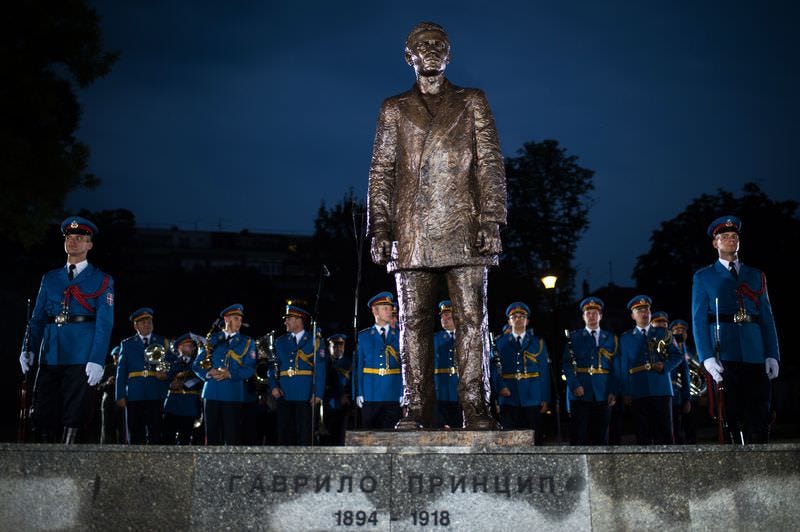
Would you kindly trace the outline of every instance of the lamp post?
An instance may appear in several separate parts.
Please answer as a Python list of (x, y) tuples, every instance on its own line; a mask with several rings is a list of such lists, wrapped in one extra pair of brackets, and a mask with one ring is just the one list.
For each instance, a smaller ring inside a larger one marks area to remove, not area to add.
[[(547, 292), (550, 292), (551, 296), (552, 327), (551, 336), (551, 355), (548, 360), (550, 367), (551, 384), (554, 395), (554, 406), (556, 418), (556, 441), (560, 446), (562, 442), (561, 435), (560, 408), (560, 391), (558, 385), (558, 380), (555, 376), (555, 371), (551, 362), (556, 356), (556, 348), (555, 344), (557, 335), (557, 312), (556, 289), (558, 278), (556, 275), (546, 275), (540, 279)], [(559, 363), (556, 368), (560, 368)]]

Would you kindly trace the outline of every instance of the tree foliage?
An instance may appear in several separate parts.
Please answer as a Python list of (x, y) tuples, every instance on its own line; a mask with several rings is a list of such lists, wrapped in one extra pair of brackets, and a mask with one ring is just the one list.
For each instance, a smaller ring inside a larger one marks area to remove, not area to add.
[(82, 0), (52, 0), (36, 2), (13, 2), (4, 7), (4, 18), (7, 22), (0, 33), (0, 68), (5, 76), (0, 88), (0, 183), (4, 192), (0, 198), (0, 231), (26, 245), (39, 241), (50, 223), (61, 217), (64, 199), (70, 191), (80, 187), (95, 187), (99, 182), (98, 177), (86, 172), (90, 149), (74, 137), (80, 123), (81, 107), (75, 95), (75, 88), (84, 88), (109, 72), (118, 55), (103, 50), (98, 14)]
[[(591, 206), (590, 193), (594, 187), (592, 180), (595, 171), (578, 166), (578, 157), (567, 153), (554, 139), (539, 142), (526, 142), (518, 152), (518, 156), (506, 159), (508, 222), (502, 233), (504, 251), (501, 257), (501, 276), (495, 276), (495, 285), (509, 278), (514, 280), (515, 287), (498, 287), (505, 298), (513, 298), (512, 290), (517, 292), (516, 298), (526, 297), (540, 300), (541, 292), (537, 281), (542, 275), (557, 274), (560, 298), (564, 299), (571, 295), (576, 273), (572, 263), (579, 238), (588, 227), (588, 213)], [(524, 279), (532, 289), (528, 295), (520, 291), (519, 279)]]

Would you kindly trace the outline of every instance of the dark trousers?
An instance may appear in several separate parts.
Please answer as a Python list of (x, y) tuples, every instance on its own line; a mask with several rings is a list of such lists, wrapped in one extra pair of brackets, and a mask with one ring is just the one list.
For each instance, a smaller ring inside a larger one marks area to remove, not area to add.
[(309, 402), (305, 401), (288, 401), (284, 399), (277, 400), (277, 422), (278, 444), (292, 446), (311, 445), (311, 406)]
[(165, 413), (163, 427), (163, 443), (166, 445), (190, 445), (192, 442), (192, 437), (194, 429), (195, 416), (186, 416), (169, 413)]
[(206, 445), (238, 445), (240, 440), (241, 406), (242, 408), (242, 402), (229, 402), (214, 400), (204, 400), (204, 416), (206, 435)]
[(672, 396), (651, 396), (635, 399), (632, 403), (632, 411), (636, 427), (636, 441), (638, 445), (665, 444), (673, 444), (672, 423)]
[(38, 368), (34, 386), (33, 406), (31, 413), (31, 423), (39, 438), (54, 441), (61, 438), (62, 428), (82, 429), (90, 418), (96, 402), (94, 396), (96, 387), (88, 386), (85, 365), (43, 365)]
[(455, 401), (437, 401), (437, 427), (444, 427), (445, 425), (451, 428), (462, 428), (463, 424), (463, 414), (459, 403)]
[(696, 444), (696, 423), (694, 417), (698, 406), (697, 402), (690, 402), (691, 410), (685, 414), (683, 412), (683, 405), (678, 405), (673, 402), (672, 409), (673, 431), (674, 440), (676, 444)]
[(608, 438), (611, 409), (605, 401), (582, 401), (576, 400), (570, 402), (571, 411), (570, 432), (570, 441), (572, 445), (608, 445)]
[(521, 407), (517, 406), (500, 405), (500, 422), (504, 430), (511, 430), (532, 429), (534, 432), (535, 443), (541, 444), (541, 419), (540, 406)]
[(326, 430), (328, 434), (326, 443), (327, 445), (340, 446), (344, 446), (347, 426), (349, 419), (349, 408), (326, 408), (324, 411), (324, 422)]
[(116, 444), (125, 443), (126, 439), (126, 433), (123, 412), (116, 404), (113, 391), (104, 393), (101, 403), (101, 435), (100, 444)]
[(364, 402), (362, 409), (362, 427), (368, 429), (393, 429), (402, 416), (402, 410), (397, 402), (390, 401), (388, 402)]
[(259, 405), (258, 401), (249, 401), (242, 404), (241, 429), (240, 428), (241, 440), (241, 444), (246, 445), (261, 445), (260, 436), (261, 432), (259, 429)]
[(621, 445), (621, 441), (624, 427), (624, 402), (620, 396), (611, 410), (609, 428), (609, 437), (608, 439), (609, 445)]
[(764, 363), (754, 364), (723, 361), (723, 382), (725, 390), (725, 413), (730, 430), (734, 435), (734, 443), (739, 443), (739, 431), (743, 432), (745, 439), (745, 443), (769, 443), (769, 429), (771, 394), (771, 384), (765, 372)]
[(126, 412), (127, 426), (130, 444), (147, 444), (154, 445), (161, 444), (163, 427), (162, 416), (162, 411), (163, 400), (146, 400), (144, 401), (127, 401)]

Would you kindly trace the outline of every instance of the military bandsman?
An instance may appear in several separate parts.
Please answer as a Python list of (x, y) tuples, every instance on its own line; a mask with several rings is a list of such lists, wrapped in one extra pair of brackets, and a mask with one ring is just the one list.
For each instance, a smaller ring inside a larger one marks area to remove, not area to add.
[(90, 220), (77, 216), (67, 218), (61, 225), (67, 261), (65, 266), (50, 271), (43, 276), (30, 322), (27, 345), (39, 353), (23, 350), (19, 358), (23, 374), (28, 372), (36, 355), (38, 363), (31, 420), (39, 442), (53, 442), (60, 435), (63, 443), (76, 443), (80, 429), (84, 427), (93, 409), (95, 387), (102, 377), (113, 324), (114, 287), (112, 278), (87, 262), (87, 254), (92, 249), (94, 236), (98, 234), (98, 229)]
[(352, 402), (352, 357), (348, 356), (345, 349), (346, 345), (347, 335), (338, 333), (327, 338), (329, 356), (324, 415), (324, 421), (330, 444), (335, 445), (344, 445), (347, 425)]
[(451, 300), (444, 300), (438, 303), (438, 307), (442, 329), (434, 335), (434, 354), (435, 358), (434, 373), (434, 380), (437, 404), (437, 427), (461, 428), (463, 424), (463, 416), (458, 397), (458, 370), (455, 357), (455, 326), (453, 318), (453, 309)]
[(169, 389), (167, 397), (164, 403), (164, 444), (170, 444), (187, 445), (191, 444), (195, 421), (200, 417), (201, 409), (201, 401), (200, 396), (203, 386), (203, 381), (192, 371), (192, 365), (198, 352), (197, 337), (191, 333), (185, 333), (174, 340), (172, 348), (172, 361), (168, 373)]
[(637, 445), (673, 444), (671, 407), (673, 391), (670, 373), (681, 361), (682, 357), (672, 341), (671, 336), (665, 328), (659, 328), (651, 326), (651, 313), (652, 299), (645, 295), (637, 295), (628, 302), (627, 306), (635, 323), (635, 327), (621, 335), (619, 364), (613, 369), (620, 377), (622, 393), (625, 397), (625, 401), (632, 406), (636, 430)]
[(359, 332), (355, 362), (356, 387), (353, 393), (357, 404), (361, 409), (363, 427), (373, 429), (392, 429), (400, 419), (402, 414), (400, 403), (402, 399), (403, 389), (399, 351), (399, 338), (397, 330), (390, 326), (394, 301), (394, 296), (389, 292), (381, 292), (370, 299), (367, 304), (373, 314), (374, 325)]
[(206, 440), (206, 445), (234, 445), (240, 443), (241, 409), (245, 396), (244, 381), (253, 376), (256, 362), (256, 345), (253, 339), (240, 333), (243, 316), (243, 305), (234, 304), (221, 311), (220, 316), (224, 324), (222, 329), (212, 334), (193, 362), (192, 368), (196, 375), (205, 381), (202, 392)]
[(533, 429), (537, 444), (542, 442), (541, 415), (547, 411), (550, 394), (550, 378), (548, 352), (543, 339), (535, 335), (533, 329), (529, 327), (530, 308), (524, 302), (514, 302), (507, 307), (506, 314), (511, 330), (496, 341), (501, 363), (493, 367), (493, 379), (498, 390), (501, 422), (503, 429)]
[(671, 378), (674, 392), (672, 405), (673, 425), (673, 435), (676, 444), (696, 444), (696, 439), (692, 413), (696, 405), (692, 405), (691, 376), (689, 363), (692, 359), (690, 351), (686, 341), (688, 324), (685, 320), (677, 319), (669, 323), (669, 329), (672, 334), (673, 341), (683, 358), (681, 362), (671, 373)]
[(611, 410), (616, 401), (613, 370), (615, 359), (618, 355), (618, 338), (611, 332), (600, 328), (605, 303), (597, 297), (586, 297), (579, 305), (585, 327), (571, 332), (564, 352), (562, 369), (567, 381), (567, 391), (571, 409), (570, 438), (572, 445), (607, 445)]
[(724, 383), (727, 425), (747, 443), (766, 443), (769, 439), (769, 428), (771, 393), (770, 381), (778, 376), (780, 355), (775, 323), (768, 294), (765, 274), (759, 270), (741, 263), (738, 256), (742, 223), (736, 216), (723, 216), (713, 221), (706, 230), (719, 257), (712, 265), (702, 268), (694, 274), (692, 292), (692, 325), (698, 358), (717, 383)]
[(125, 410), (128, 436), (130, 444), (161, 444), (163, 404), (168, 392), (168, 365), (169, 341), (162, 336), (153, 333), (154, 325), (153, 320), (154, 312), (152, 308), (141, 307), (128, 316), (136, 333), (120, 343), (120, 354), (116, 378), (116, 398), (118, 407)]
[(276, 339), (275, 346), (277, 368), (272, 368), (269, 373), (270, 392), (277, 404), (278, 445), (310, 445), (312, 441), (312, 404), (315, 409), (324, 396), (325, 387), (326, 365), (325, 351), (319, 337), (314, 338), (312, 333), (306, 329), (311, 323), (311, 314), (297, 305), (287, 304), (284, 315), (284, 321), (287, 333)]

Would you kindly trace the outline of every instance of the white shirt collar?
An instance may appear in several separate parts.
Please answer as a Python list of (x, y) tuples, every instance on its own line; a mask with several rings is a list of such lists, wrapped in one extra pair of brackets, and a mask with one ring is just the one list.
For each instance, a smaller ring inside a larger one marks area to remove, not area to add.
[(719, 262), (723, 265), (726, 270), (730, 269), (729, 263), (733, 262), (736, 268), (737, 272), (739, 272), (741, 263), (738, 259), (733, 261), (728, 261), (724, 259), (720, 258), (719, 257)]
[(387, 325), (380, 326), (376, 323), (374, 326), (374, 327), (379, 334), (380, 334), (382, 328), (384, 329), (386, 334), (388, 335), (390, 329), (390, 325), (386, 324)]
[[(88, 260), (84, 260), (80, 262), (75, 264), (75, 276), (78, 276), (88, 265)], [(67, 262), (66, 267), (67, 271), (69, 271), (70, 264), (68, 263)]]
[(292, 333), (295, 337), (296, 343), (300, 343), (303, 336), (304, 336), (305, 332), (305, 330), (302, 330), (296, 333)]

